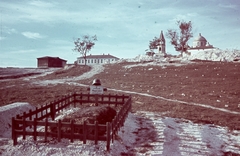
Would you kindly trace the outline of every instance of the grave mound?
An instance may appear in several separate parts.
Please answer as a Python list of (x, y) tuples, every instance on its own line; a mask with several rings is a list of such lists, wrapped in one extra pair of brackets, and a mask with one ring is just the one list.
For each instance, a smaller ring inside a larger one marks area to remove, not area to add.
[[(115, 116), (116, 116), (117, 112), (116, 110), (109, 106), (84, 106), (86, 107), (81, 107), (78, 111), (73, 113), (66, 116), (65, 115), (61, 122), (71, 122), (72, 119), (74, 123), (83, 125), (83, 124), (85, 120), (87, 124), (95, 124), (95, 121), (98, 121), (98, 124), (106, 124), (107, 122), (111, 122)], [(82, 129), (75, 128), (73, 132), (78, 133), (82, 134)], [(70, 128), (63, 128), (61, 129), (63, 133), (66, 132), (70, 132)], [(104, 130), (99, 130), (99, 135), (104, 135), (106, 131)], [(54, 127), (50, 129), (52, 130), (51, 131), (56, 133), (58, 128)], [(94, 134), (94, 130), (89, 130), (88, 134), (89, 133)]]

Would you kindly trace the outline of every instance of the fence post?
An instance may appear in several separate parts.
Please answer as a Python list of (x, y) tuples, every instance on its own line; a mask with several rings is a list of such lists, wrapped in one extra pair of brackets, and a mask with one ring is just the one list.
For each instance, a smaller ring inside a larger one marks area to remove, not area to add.
[(25, 122), (26, 118), (25, 119), (26, 112), (22, 113), (24, 114), (24, 116), (22, 120), (23, 122), (22, 127), (23, 133), (22, 131), (23, 135), (23, 140), (27, 139), (26, 138), (26, 120)]
[(12, 117), (12, 133), (13, 145), (17, 145), (17, 135), (15, 131), (16, 126), (15, 119), (16, 118)]
[(38, 140), (37, 139), (37, 119), (35, 117), (34, 122), (34, 133), (33, 131), (34, 135), (34, 141)]
[(111, 125), (108, 121), (106, 127), (107, 125), (106, 129), (107, 127), (106, 141), (107, 141), (106, 148), (108, 152), (110, 150), (110, 146), (111, 136), (110, 137), (111, 132)]
[(94, 134), (95, 141), (95, 145), (99, 144), (98, 143), (98, 121), (95, 121), (95, 136)]
[(58, 142), (61, 142), (61, 120), (59, 120), (58, 123)]
[(122, 96), (122, 103), (124, 106), (124, 101), (125, 97), (124, 99), (124, 93)]
[(48, 119), (46, 117), (45, 122), (45, 131), (44, 138), (45, 142), (47, 142), (47, 138), (48, 124)]
[[(29, 120), (33, 121), (32, 120), (32, 110), (30, 108), (29, 112), (30, 116), (29, 115)], [(32, 128), (32, 126), (29, 127)]]
[(71, 120), (71, 141), (73, 144), (74, 131), (74, 120)]
[(80, 94), (80, 105), (82, 105), (82, 91)]
[(87, 134), (87, 128), (86, 121), (84, 121), (83, 128), (83, 144), (86, 144)]
[(55, 120), (56, 109), (55, 108), (55, 103), (54, 105), (51, 101), (51, 108), (50, 106), (51, 112), (51, 116), (52, 120)]

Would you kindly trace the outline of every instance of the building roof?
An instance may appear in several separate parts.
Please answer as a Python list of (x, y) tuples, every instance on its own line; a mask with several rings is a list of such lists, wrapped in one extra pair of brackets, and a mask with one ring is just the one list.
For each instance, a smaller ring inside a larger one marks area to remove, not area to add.
[[(100, 55), (91, 55), (91, 54), (85, 57), (88, 59), (92, 59), (90, 58), (95, 59), (114, 59), (112, 58), (116, 59), (120, 59), (116, 57), (109, 54), (105, 55), (106, 54)], [(83, 55), (82, 57), (78, 57), (78, 59), (84, 58)]]
[(159, 40), (165, 42), (165, 37), (164, 39), (163, 31), (161, 31)]
[(193, 40), (196, 41), (202, 41), (207, 42), (206, 38), (201, 35), (201, 33), (198, 34), (200, 35)]
[(44, 59), (48, 58), (59, 59), (63, 61), (67, 62), (67, 60), (62, 59), (58, 57), (56, 57), (44, 56), (45, 57), (40, 57), (36, 59)]

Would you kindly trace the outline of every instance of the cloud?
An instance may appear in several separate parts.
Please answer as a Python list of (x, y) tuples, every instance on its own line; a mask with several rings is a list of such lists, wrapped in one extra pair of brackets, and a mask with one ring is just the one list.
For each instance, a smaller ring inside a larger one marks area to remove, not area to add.
[(5, 38), (6, 37), (1, 37), (0, 35), (0, 40), (4, 40)]
[(95, 4), (88, 2), (84, 2), (78, 3), (75, 5), (71, 4), (77, 2), (52, 2), (36, 1), (12, 3), (8, 2), (0, 2), (0, 6), (3, 6), (3, 12), (2, 21), (8, 23), (33, 23), (33, 22), (49, 24), (49, 25), (58, 23), (63, 22), (80, 23), (84, 23), (91, 22), (91, 23), (111, 21), (117, 17), (115, 9), (107, 8), (107, 6), (101, 5), (101, 3)]
[(55, 6), (54, 3), (45, 2), (41, 1), (33, 1), (29, 2), (29, 4), (37, 7), (46, 8), (51, 8)]
[(15, 54), (25, 54), (34, 53), (37, 51), (34, 49), (28, 49), (26, 50), (19, 50), (11, 51), (8, 53)]
[(232, 9), (237, 9), (237, 5), (231, 4), (219, 4), (218, 6), (223, 8)]
[(28, 38), (32, 39), (36, 39), (45, 38), (45, 36), (38, 34), (40, 33), (28, 32), (22, 32), (22, 36), (23, 35)]
[(17, 30), (13, 28), (8, 28), (10, 27), (3, 26), (3, 28), (2, 28), (4, 33), (11, 34), (17, 33)]

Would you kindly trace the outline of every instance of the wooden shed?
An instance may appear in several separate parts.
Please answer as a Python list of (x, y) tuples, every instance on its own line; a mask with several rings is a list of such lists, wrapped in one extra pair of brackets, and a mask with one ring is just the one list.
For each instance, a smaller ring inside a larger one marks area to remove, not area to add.
[(52, 57), (47, 56), (43, 57), (37, 58), (38, 62), (38, 68), (42, 68), (57, 67), (63, 67), (65, 66), (67, 61), (58, 57)]

